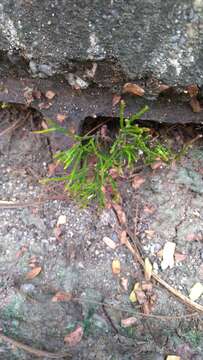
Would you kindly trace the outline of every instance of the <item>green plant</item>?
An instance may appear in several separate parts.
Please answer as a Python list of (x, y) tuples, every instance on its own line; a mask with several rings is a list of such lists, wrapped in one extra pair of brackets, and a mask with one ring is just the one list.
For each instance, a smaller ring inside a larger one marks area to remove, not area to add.
[(75, 198), (80, 200), (86, 206), (90, 200), (96, 199), (102, 207), (105, 203), (106, 189), (110, 189), (111, 194), (114, 198), (117, 194), (117, 187), (115, 177), (115, 173), (122, 174), (126, 168), (131, 169), (139, 159), (148, 165), (157, 159), (167, 162), (170, 156), (170, 151), (159, 143), (157, 140), (154, 141), (148, 128), (139, 126), (136, 122), (149, 108), (146, 106), (136, 114), (126, 118), (124, 114), (125, 108), (125, 103), (121, 101), (120, 110), (120, 128), (114, 140), (105, 135), (105, 131), (101, 130), (95, 134), (80, 136), (72, 134), (51, 120), (48, 120), (49, 128), (45, 130), (35, 131), (35, 133), (42, 134), (58, 131), (62, 133), (66, 136), (70, 136), (74, 139), (74, 144), (71, 148), (64, 151), (60, 151), (53, 156), (63, 165), (64, 170), (68, 174), (64, 176), (46, 179), (43, 180), (43, 184), (49, 181), (64, 181), (66, 190)]

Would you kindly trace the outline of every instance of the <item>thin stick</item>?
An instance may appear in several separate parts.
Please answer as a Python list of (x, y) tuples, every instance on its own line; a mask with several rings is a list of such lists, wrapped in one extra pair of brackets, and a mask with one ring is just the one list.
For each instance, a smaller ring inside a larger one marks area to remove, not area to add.
[[(185, 304), (199, 312), (203, 313), (203, 306), (191, 300), (187, 297), (178, 291), (170, 285), (164, 280), (159, 277), (158, 275), (153, 272), (152, 275), (153, 278), (160, 284), (164, 287), (170, 292), (174, 295)], [(130, 238), (133, 242), (134, 248), (133, 247), (127, 239), (125, 243), (126, 246), (130, 251), (133, 255), (136, 260), (140, 263), (140, 264), (144, 269), (144, 262), (141, 256), (140, 255), (138, 248), (133, 240), (135, 238), (129, 229), (127, 229), (127, 232)]]
[(1, 333), (0, 334), (0, 339), (7, 343), (12, 345), (13, 346), (23, 350), (38, 357), (45, 357), (55, 359), (56, 359), (62, 358), (71, 354), (68, 353), (53, 353), (37, 349), (30, 346), (22, 343), (11, 338)]
[(1, 132), (0, 131), (0, 136), (3, 136), (10, 132), (14, 130), (26, 122), (29, 118), (31, 114), (31, 112), (27, 112), (29, 113), (24, 117), (26, 118), (15, 121), (12, 125)]

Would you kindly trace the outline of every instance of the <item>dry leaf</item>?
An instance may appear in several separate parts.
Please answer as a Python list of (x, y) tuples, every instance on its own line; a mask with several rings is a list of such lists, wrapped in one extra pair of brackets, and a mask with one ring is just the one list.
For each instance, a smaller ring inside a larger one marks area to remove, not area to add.
[(110, 248), (114, 250), (115, 250), (117, 246), (114, 241), (110, 238), (106, 236), (103, 238), (103, 242)]
[(57, 227), (61, 225), (65, 225), (66, 223), (66, 215), (60, 215), (57, 221)]
[(64, 342), (65, 342), (70, 346), (76, 346), (81, 340), (83, 336), (83, 328), (80, 326), (78, 326), (75, 330), (64, 337)]
[(153, 230), (148, 229), (150, 230), (145, 230), (145, 234), (147, 235), (147, 238), (152, 239), (154, 237), (155, 233), (155, 231)]
[(51, 176), (55, 174), (55, 171), (58, 166), (58, 162), (54, 163), (50, 163), (48, 166), (48, 176)]
[(116, 94), (114, 94), (112, 100), (112, 106), (114, 107), (120, 102), (121, 98), (121, 96)]
[(198, 94), (198, 90), (199, 92), (198, 88), (196, 84), (190, 84), (192, 85), (188, 85), (186, 88), (187, 91), (191, 97), (199, 95)]
[(163, 250), (163, 259), (161, 263), (161, 267), (163, 271), (164, 270), (168, 268), (168, 267), (172, 268), (174, 265), (174, 255), (176, 244), (173, 242), (169, 242), (169, 241), (165, 243)]
[(56, 227), (54, 230), (54, 234), (57, 240), (60, 241), (60, 238), (62, 234), (62, 230), (60, 226)]
[(175, 260), (176, 262), (180, 262), (184, 261), (187, 257), (187, 255), (180, 253), (176, 252), (178, 253), (175, 253), (174, 257), (175, 255)]
[(121, 284), (124, 290), (127, 291), (128, 291), (128, 279), (123, 277), (121, 279)]
[(168, 85), (164, 84), (160, 84), (159, 87), (159, 91), (160, 93), (165, 91), (169, 89), (171, 87)]
[(71, 293), (63, 292), (58, 292), (53, 296), (52, 301), (53, 302), (66, 302), (71, 300), (72, 299), (72, 295)]
[(143, 307), (143, 313), (147, 315), (149, 315), (151, 310), (150, 304), (147, 302), (144, 303), (142, 309)]
[(144, 271), (145, 279), (146, 281), (150, 281), (152, 274), (152, 265), (149, 259), (147, 258), (145, 258), (144, 267)]
[(132, 83), (126, 83), (123, 88), (123, 93), (129, 93), (133, 95), (139, 96), (143, 96), (145, 92), (143, 88), (136, 84)]
[(47, 99), (52, 100), (55, 96), (56, 95), (53, 91), (49, 90), (50, 91), (47, 91), (45, 95)]
[(41, 125), (42, 129), (48, 129), (48, 125), (47, 125), (46, 121), (42, 120)]
[(154, 170), (160, 169), (164, 167), (166, 165), (161, 161), (158, 161), (154, 162), (152, 165), (151, 163), (151, 168)]
[(141, 286), (143, 291), (145, 291), (149, 293), (152, 292), (153, 287), (152, 283), (148, 282), (142, 282)]
[(138, 290), (135, 292), (137, 299), (137, 301), (140, 303), (138, 304), (144, 305), (142, 304), (146, 303), (146, 301), (147, 299), (145, 294), (144, 291), (140, 290)]
[(136, 190), (141, 187), (141, 185), (145, 182), (145, 178), (141, 177), (143, 176), (137, 175), (133, 178), (132, 187)]
[(137, 319), (134, 317), (128, 317), (130, 318), (122, 319), (121, 322), (121, 326), (125, 328), (135, 325), (137, 323)]
[(189, 241), (201, 241), (202, 239), (202, 235), (200, 234), (190, 233), (186, 236), (186, 240)]
[(199, 282), (198, 282), (190, 289), (189, 298), (193, 301), (195, 301), (199, 299), (199, 298), (203, 293), (203, 285)]
[(138, 300), (137, 299), (136, 295), (134, 291), (133, 290), (130, 294), (129, 299), (132, 303), (134, 303)]
[(133, 290), (135, 292), (138, 290), (142, 290), (142, 287), (140, 283), (138, 282), (136, 283), (135, 284)]
[(145, 205), (143, 211), (148, 214), (153, 214), (155, 211), (156, 210), (154, 206), (152, 205), (149, 206)]
[(65, 115), (61, 114), (57, 114), (57, 116), (56, 117), (58, 122), (63, 123), (65, 121), (66, 117)]
[(34, 268), (26, 274), (26, 279), (29, 280), (33, 279), (40, 274), (40, 273), (42, 269), (40, 266), (38, 267), (36, 267)]
[(181, 360), (181, 357), (174, 355), (168, 355), (166, 359), (167, 360)]
[(47, 103), (41, 102), (43, 103), (38, 104), (38, 106), (40, 110), (45, 109), (49, 109), (52, 105), (52, 103)]
[(123, 232), (122, 230), (119, 237), (120, 239), (120, 243), (123, 245), (125, 245), (127, 240), (127, 233), (124, 229)]
[(202, 111), (203, 109), (200, 104), (196, 97), (193, 97), (190, 101), (190, 105), (192, 108), (193, 112), (198, 113)]
[(127, 220), (126, 217), (125, 213), (122, 208), (119, 204), (113, 203), (115, 204), (112, 204), (113, 207), (117, 215), (119, 221), (121, 225), (126, 225)]
[(113, 274), (120, 274), (121, 269), (121, 265), (119, 260), (117, 259), (116, 259), (112, 261), (112, 270)]

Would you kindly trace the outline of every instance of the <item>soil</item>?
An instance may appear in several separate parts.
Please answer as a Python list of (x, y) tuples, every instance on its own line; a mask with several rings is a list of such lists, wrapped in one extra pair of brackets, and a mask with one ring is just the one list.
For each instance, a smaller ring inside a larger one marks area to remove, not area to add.
[[(53, 353), (69, 352), (72, 356), (64, 355), (64, 359), (128, 360), (132, 359), (165, 360), (167, 355), (180, 355), (182, 360), (203, 360), (203, 330), (202, 313), (195, 313), (157, 283), (153, 282), (153, 290), (156, 298), (153, 308), (148, 315), (142, 316), (139, 304), (132, 304), (128, 298), (135, 283), (144, 280), (142, 269), (125, 246), (121, 245), (119, 238), (120, 226), (115, 212), (111, 209), (98, 210), (96, 204), (84, 209), (70, 199), (61, 186), (39, 184), (39, 179), (47, 175), (53, 161), (50, 141), (45, 137), (33, 134), (37, 121), (41, 121), (39, 115), (22, 108), (1, 109), (0, 118), (0, 281), (0, 333), (30, 347)], [(202, 140), (197, 143), (175, 164), (160, 167), (155, 170), (145, 166), (139, 175), (145, 180), (138, 190), (133, 189), (131, 181), (122, 181), (120, 185), (123, 201), (123, 205), (131, 231), (136, 231), (143, 258), (148, 257), (153, 265), (154, 271), (169, 284), (188, 297), (192, 286), (198, 282), (203, 283), (203, 205), (202, 201), (203, 185), (203, 148)], [(37, 358), (36, 354), (17, 345), (6, 343), (4, 338), (0, 344), (0, 359), (11, 360), (28, 360)], [(161, 258), (158, 253), (167, 241), (175, 242), (177, 253), (185, 256), (175, 262), (173, 267), (162, 271)], [(82, 325), (84, 333), (81, 341), (70, 347), (64, 341), (64, 337), (77, 328)], [(58, 291), (73, 295), (70, 301), (52, 301)], [(135, 325), (126, 328), (121, 325), (121, 321), (132, 316), (137, 319)], [(121, 270), (118, 276), (112, 273), (112, 261), (116, 259), (120, 260)], [(40, 273), (32, 279), (28, 273), (37, 267), (41, 269)], [(104, 237), (110, 238), (116, 246), (114, 250), (104, 242)], [(65, 218), (62, 225), (56, 226), (62, 214)], [(203, 306), (203, 296), (196, 301)], [(41, 359), (48, 359), (49, 355), (44, 354)], [(9, 128), (18, 120), (17, 126)]]

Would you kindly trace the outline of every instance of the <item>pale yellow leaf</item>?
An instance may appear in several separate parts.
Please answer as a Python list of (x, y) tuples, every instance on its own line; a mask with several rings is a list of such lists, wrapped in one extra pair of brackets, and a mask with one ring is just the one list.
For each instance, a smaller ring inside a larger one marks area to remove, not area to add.
[(134, 292), (142, 290), (142, 287), (140, 283), (138, 282), (136, 283), (135, 284), (133, 290)]
[(119, 260), (117, 259), (116, 259), (112, 261), (112, 270), (113, 274), (119, 274), (121, 270), (121, 265)]
[(144, 267), (144, 271), (145, 279), (146, 281), (150, 281), (152, 274), (152, 265), (149, 259), (147, 258), (145, 258)]
[(189, 296), (192, 301), (195, 301), (199, 299), (199, 298), (203, 293), (203, 285), (199, 282), (198, 282), (190, 289), (190, 293)]
[(181, 357), (174, 355), (168, 355), (166, 359), (167, 360), (181, 360)]
[(133, 291), (130, 293), (129, 300), (133, 303), (137, 301), (137, 299), (136, 295), (134, 291)]
[(176, 244), (173, 242), (168, 241), (168, 242), (165, 243), (163, 250), (163, 259), (161, 263), (161, 266), (162, 270), (166, 270), (168, 267), (173, 268), (174, 264), (174, 255)]

